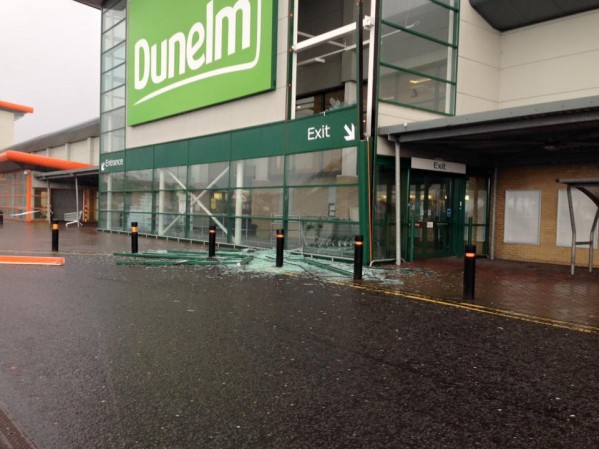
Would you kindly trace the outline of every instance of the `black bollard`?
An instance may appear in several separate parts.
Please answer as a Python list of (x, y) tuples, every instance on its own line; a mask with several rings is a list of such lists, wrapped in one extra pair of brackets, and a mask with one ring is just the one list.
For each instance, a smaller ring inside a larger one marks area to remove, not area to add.
[(463, 294), (465, 300), (470, 300), (474, 299), (475, 289), (475, 280), (476, 258), (476, 245), (465, 245), (464, 266), (464, 290)]
[(136, 222), (132, 222), (131, 225), (131, 252), (134, 253), (138, 253), (138, 223)]
[(0, 210), (0, 225), (3, 225), (3, 212), (4, 211)]
[(209, 229), (209, 252), (208, 256), (211, 257), (215, 257), (215, 253), (216, 233), (216, 226), (210, 226)]
[(355, 238), (354, 264), (354, 271), (353, 280), (362, 280), (363, 256), (363, 235), (356, 235)]
[(284, 231), (285, 230), (281, 229), (276, 231), (276, 267), (282, 267), (283, 265), (283, 261), (284, 239)]
[(59, 251), (59, 225), (57, 220), (53, 220), (52, 223), (52, 251), (55, 252)]

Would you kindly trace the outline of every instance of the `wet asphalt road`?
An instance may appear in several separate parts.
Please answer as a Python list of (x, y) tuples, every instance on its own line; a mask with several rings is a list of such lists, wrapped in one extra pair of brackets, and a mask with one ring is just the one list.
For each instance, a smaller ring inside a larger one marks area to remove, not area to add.
[(97, 255), (68, 255), (65, 267), (1, 266), (0, 277), (0, 404), (41, 449), (100, 448), (591, 448), (599, 448), (599, 336), (368, 292), (345, 285), (331, 285), (309, 277), (269, 276), (236, 273), (219, 268), (178, 266), (169, 267), (116, 266), (114, 257)]

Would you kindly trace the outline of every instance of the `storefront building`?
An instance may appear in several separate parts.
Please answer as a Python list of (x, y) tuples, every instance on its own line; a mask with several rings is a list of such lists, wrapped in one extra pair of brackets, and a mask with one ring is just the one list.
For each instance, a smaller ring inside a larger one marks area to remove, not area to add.
[[(179, 0), (173, 3), (156, 0), (79, 0), (102, 11), (102, 53), (99, 229), (125, 232), (134, 220), (143, 234), (207, 241), (209, 226), (216, 225), (220, 242), (244, 246), (272, 246), (275, 229), (285, 229), (288, 248), (332, 257), (350, 257), (355, 234), (365, 235), (367, 261), (460, 255), (467, 240), (476, 242), (479, 254), (526, 260), (528, 248), (519, 254), (513, 245), (537, 245), (542, 255), (550, 238), (539, 230), (539, 238), (516, 242), (521, 233), (510, 228), (514, 211), (503, 203), (529, 201), (529, 187), (519, 188), (519, 170), (545, 178), (551, 175), (544, 162), (525, 150), (516, 169), (507, 156), (498, 161), (484, 145), (497, 139), (485, 128), (481, 114), (540, 104), (553, 104), (546, 116), (559, 115), (559, 105), (597, 110), (597, 106), (567, 103), (599, 95), (599, 45), (593, 37), (599, 3), (585, 2), (585, 7), (551, 10), (540, 4), (505, 24), (507, 1), (410, 0), (336, 1), (298, 0)], [(450, 120), (464, 117), (478, 119), (476, 149), (459, 139), (424, 137), (424, 123), (434, 124), (436, 130), (463, 126)], [(587, 149), (564, 155), (578, 174), (592, 175), (599, 159), (589, 148), (597, 139), (593, 136), (582, 141)], [(569, 139), (572, 133), (558, 119), (555, 138)], [(514, 139), (503, 144), (513, 151), (524, 144)], [(541, 197), (557, 187), (538, 184)], [(524, 117), (535, 117), (535, 111), (526, 109)], [(564, 71), (573, 74), (564, 85)], [(535, 135), (531, 122), (526, 136)], [(556, 257), (545, 261), (568, 263)], [(523, 225), (533, 226), (534, 216)]]
[(80, 224), (97, 222), (98, 171), (97, 162), (99, 158), (99, 142), (98, 137), (99, 123), (97, 119), (15, 144), (0, 147), (0, 209), (5, 220), (32, 222), (56, 220), (61, 221), (72, 221), (68, 217), (75, 216)]

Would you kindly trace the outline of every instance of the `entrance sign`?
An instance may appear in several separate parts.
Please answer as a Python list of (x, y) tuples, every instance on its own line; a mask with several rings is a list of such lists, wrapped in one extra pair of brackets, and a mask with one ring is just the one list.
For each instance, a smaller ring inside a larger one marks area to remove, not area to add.
[(444, 161), (432, 160), (420, 158), (412, 157), (411, 160), (411, 168), (416, 169), (426, 170), (440, 172), (451, 173), (466, 174), (466, 165), (464, 164)]
[(275, 50), (276, 2), (264, 0), (131, 0), (128, 9), (128, 69), (127, 122), (130, 126), (266, 91), (275, 88)]

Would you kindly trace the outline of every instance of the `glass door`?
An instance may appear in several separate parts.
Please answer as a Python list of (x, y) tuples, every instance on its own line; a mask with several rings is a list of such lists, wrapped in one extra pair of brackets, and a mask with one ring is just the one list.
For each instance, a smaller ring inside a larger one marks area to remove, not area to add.
[(414, 223), (412, 240), (413, 244), (414, 258), (449, 256), (451, 253), (452, 220), (451, 195), (452, 185), (451, 178), (434, 175), (423, 175), (414, 173), (410, 186), (409, 199), (409, 212), (410, 222)]

